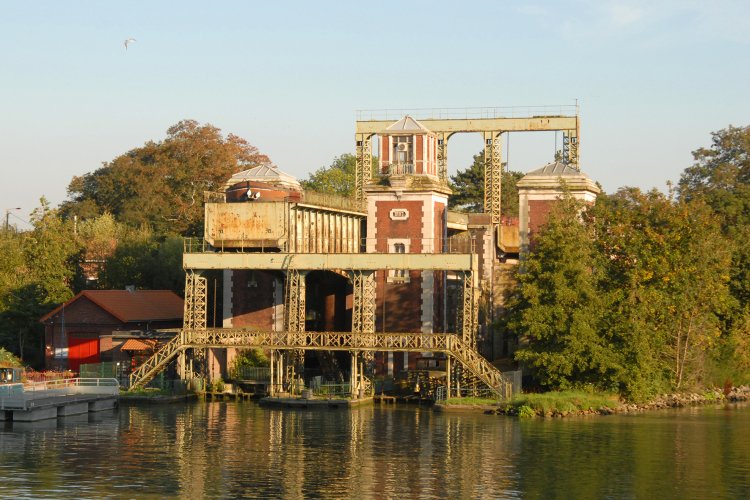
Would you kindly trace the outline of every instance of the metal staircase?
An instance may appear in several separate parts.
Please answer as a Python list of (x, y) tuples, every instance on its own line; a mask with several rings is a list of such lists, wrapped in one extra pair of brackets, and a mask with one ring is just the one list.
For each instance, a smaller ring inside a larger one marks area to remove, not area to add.
[(148, 359), (131, 373), (129, 378), (130, 382), (130, 388), (132, 389), (144, 386), (160, 372), (181, 351), (185, 349), (183, 338), (183, 331), (181, 331), (176, 335)]

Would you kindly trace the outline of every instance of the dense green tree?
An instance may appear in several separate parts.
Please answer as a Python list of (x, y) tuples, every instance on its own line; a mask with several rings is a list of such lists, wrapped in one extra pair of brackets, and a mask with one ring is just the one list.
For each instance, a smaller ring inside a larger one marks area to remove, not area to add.
[[(470, 212), (482, 212), (484, 208), (484, 151), (473, 156), (473, 164), (451, 177), (451, 187), (454, 193), (449, 200), (449, 207), (461, 209)], [(503, 171), (502, 178), (501, 206), (502, 216), (518, 217), (518, 193), (516, 183), (525, 175), (521, 172), (509, 171)]]
[(71, 287), (79, 253), (79, 247), (74, 234), (73, 224), (62, 220), (56, 210), (51, 208), (46, 200), (42, 198), (40, 207), (33, 212), (31, 218), (33, 230), (23, 233), (4, 232), (1, 245), (4, 250), (0, 262), (0, 341), (3, 346), (20, 355), (27, 361), (37, 364), (41, 361), (42, 331), (37, 319), (57, 305), (72, 296)]
[(128, 286), (134, 286), (139, 289), (169, 289), (181, 295), (184, 291), (184, 272), (182, 268), (182, 262), (183, 242), (181, 238), (173, 236), (161, 237), (144, 228), (138, 231), (131, 231), (122, 235), (114, 252), (106, 258), (104, 268), (100, 275), (99, 287), (105, 289), (122, 289)]
[(742, 316), (750, 306), (750, 247), (747, 243), (750, 237), (750, 126), (740, 127), (731, 127), (712, 133), (712, 144), (710, 148), (701, 148), (693, 152), (695, 163), (684, 171), (679, 182), (679, 192), (682, 199), (686, 200), (703, 199), (714, 211), (721, 220), (724, 233), (730, 241), (733, 250), (730, 285), (733, 294), (739, 301), (737, 313)]
[(598, 253), (605, 258), (600, 292), (607, 300), (605, 329), (612, 334), (625, 358), (626, 377), (623, 381), (623, 391), (632, 397), (643, 398), (661, 390), (680, 389), (685, 385), (699, 383), (703, 378), (708, 355), (720, 336), (722, 317), (732, 304), (727, 285), (730, 256), (723, 241), (718, 220), (707, 206), (700, 201), (688, 202), (676, 200), (655, 190), (647, 193), (634, 188), (621, 190), (613, 196), (601, 196), (588, 221), (596, 227)]
[(535, 235), (532, 249), (523, 262), (524, 271), (520, 275), (520, 285), (511, 307), (514, 316), (510, 327), (524, 334), (522, 346), (516, 353), (516, 358), (532, 371), (538, 381), (547, 388), (564, 389), (579, 385), (591, 385), (604, 389), (614, 389), (620, 380), (621, 363), (608, 335), (603, 334), (600, 323), (603, 303), (599, 293), (597, 272), (600, 258), (594, 250), (593, 233), (579, 220), (579, 214), (584, 207), (570, 196), (566, 196), (554, 208), (546, 225)]
[(168, 129), (166, 139), (159, 142), (151, 141), (116, 158), (95, 171), (73, 179), (68, 188), (69, 199), (61, 207), (63, 214), (69, 218), (76, 215), (83, 220), (109, 212), (119, 221), (135, 228), (146, 224), (159, 234), (198, 234), (202, 229), (203, 210), (202, 206), (203, 192), (220, 189), (229, 177), (239, 171), (259, 165), (270, 164), (269, 159), (245, 140), (232, 134), (224, 136), (219, 129), (209, 124), (202, 125), (192, 120), (184, 120)]
[(333, 162), (329, 166), (321, 167), (309, 175), (308, 179), (301, 182), (303, 188), (321, 193), (349, 197), (353, 196), (355, 191), (355, 181), (356, 159), (355, 155), (346, 153), (334, 158)]

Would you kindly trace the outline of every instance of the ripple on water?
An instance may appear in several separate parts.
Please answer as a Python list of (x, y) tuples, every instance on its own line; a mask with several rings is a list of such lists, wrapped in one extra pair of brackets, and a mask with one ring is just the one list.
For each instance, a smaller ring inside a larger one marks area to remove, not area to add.
[(92, 498), (141, 496), (223, 497), (319, 497), (500, 498), (565, 496), (578, 498), (627, 497), (750, 498), (750, 442), (745, 434), (750, 426), (750, 406), (622, 416), (520, 421), (513, 418), (485, 415), (451, 415), (418, 408), (367, 407), (353, 410), (278, 410), (261, 408), (252, 403), (198, 403), (184, 406), (132, 407), (90, 418), (25, 426), (5, 425), (0, 431), (0, 497)]

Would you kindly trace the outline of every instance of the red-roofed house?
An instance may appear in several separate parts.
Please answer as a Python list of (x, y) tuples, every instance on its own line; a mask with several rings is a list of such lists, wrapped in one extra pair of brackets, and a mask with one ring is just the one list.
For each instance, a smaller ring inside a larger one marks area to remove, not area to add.
[(123, 360), (128, 358), (121, 348), (126, 341), (127, 335), (118, 335), (118, 332), (140, 331), (145, 332), (158, 329), (181, 328), (183, 319), (183, 299), (169, 290), (87, 290), (80, 293), (40, 319), (45, 326), (45, 364), (47, 369), (68, 369), (78, 372), (81, 364)]

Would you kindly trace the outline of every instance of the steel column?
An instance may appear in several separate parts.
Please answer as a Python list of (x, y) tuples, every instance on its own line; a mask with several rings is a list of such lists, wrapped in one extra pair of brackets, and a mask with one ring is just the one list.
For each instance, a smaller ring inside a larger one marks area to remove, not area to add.
[(355, 180), (355, 200), (364, 202), (365, 198), (364, 186), (372, 179), (372, 161), (371, 140), (372, 134), (356, 134), (356, 157)]
[(285, 322), (286, 330), (292, 332), (300, 332), (305, 330), (306, 298), (306, 290), (305, 281), (306, 271), (302, 271), (295, 269), (288, 269), (286, 273), (285, 290)]
[(577, 170), (580, 171), (579, 160), (579, 156), (578, 130), (563, 130), (563, 149), (562, 154), (564, 163), (569, 164)]
[(438, 176), (441, 181), (448, 182), (448, 165), (447, 161), (448, 151), (448, 140), (451, 134), (445, 133), (437, 133), (437, 158)]
[(501, 222), (501, 192), (502, 170), (502, 152), (500, 134), (503, 132), (484, 132), (484, 164), (485, 168), (484, 191), (484, 212), (491, 214), (491, 221), (494, 226)]
[(375, 279), (375, 271), (354, 271), (351, 273), (353, 285), (353, 297), (352, 330), (355, 333), (373, 333), (375, 330), (375, 290), (376, 286)]

